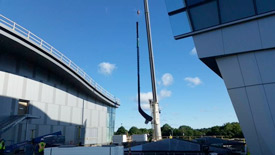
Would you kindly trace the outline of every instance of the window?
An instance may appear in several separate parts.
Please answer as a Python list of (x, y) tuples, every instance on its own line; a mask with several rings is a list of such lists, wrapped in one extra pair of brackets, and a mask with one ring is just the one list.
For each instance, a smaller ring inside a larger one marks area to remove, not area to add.
[(208, 0), (186, 0), (187, 5), (190, 6), (203, 2), (204, 2)]
[(166, 0), (166, 7), (168, 12), (174, 11), (185, 7), (185, 5), (184, 0)]
[(174, 36), (179, 36), (176, 38), (180, 38), (185, 37), (190, 35), (186, 33), (194, 32), (200, 30), (201, 30), (215, 26), (222, 25), (226, 23), (230, 24), (230, 22), (236, 21), (257, 15), (267, 13), (271, 11), (275, 11), (275, 0), (166, 0), (167, 9), (169, 13), (170, 21)]
[(259, 14), (275, 10), (275, 0), (256, 0), (257, 10)]
[(170, 21), (172, 29), (174, 36), (186, 33), (191, 32), (191, 27), (190, 29), (189, 23), (190, 23), (188, 19), (187, 14), (186, 12), (183, 12), (170, 16)]
[(28, 114), (28, 101), (19, 100), (18, 105), (18, 115), (23, 115)]
[(232, 21), (240, 19), (254, 15), (255, 15), (254, 4), (253, 5), (253, 0), (220, 0), (219, 2), (221, 15), (221, 19), (222, 23), (226, 23)]
[(209, 27), (214, 26), (219, 24), (219, 19), (217, 6), (217, 2), (216, 1), (212, 1), (214, 2), (211, 2), (191, 8), (190, 11), (190, 15), (192, 19), (194, 28), (194, 30), (198, 30)]

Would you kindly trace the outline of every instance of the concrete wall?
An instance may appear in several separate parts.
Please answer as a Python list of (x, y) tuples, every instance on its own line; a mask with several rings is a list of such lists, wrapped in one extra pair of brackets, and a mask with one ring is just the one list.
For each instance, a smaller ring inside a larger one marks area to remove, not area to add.
[(275, 15), (262, 18), (244, 23), (241, 23), (231, 26), (200, 34), (193, 37), (197, 50), (199, 58), (214, 59), (216, 62), (223, 78), (232, 102), (238, 118), (245, 137), (247, 141), (248, 147), (252, 154), (258, 155), (275, 154), (275, 150), (274, 146), (275, 142), (275, 99), (274, 95), (275, 89), (275, 74), (274, 70), (275, 66)]
[(105, 143), (110, 142), (110, 136), (112, 135), (114, 126), (109, 126), (115, 124), (108, 121), (109, 120), (114, 121), (114, 107), (110, 107), (98, 100), (93, 96), (88, 95), (80, 89), (80, 87), (67, 82), (66, 77), (59, 77), (53, 72), (37, 64), (35, 64), (23, 58), (20, 58), (7, 52), (0, 51), (0, 119), (17, 114), (18, 104), (19, 99), (29, 101), (29, 113), (35, 116), (40, 116), (40, 119), (30, 120), (27, 123), (27, 130), (26, 127), (26, 122), (24, 122), (2, 135), (6, 140), (15, 143), (31, 138), (32, 129), (35, 137), (54, 132), (61, 131), (65, 136), (67, 144), (75, 144), (79, 142), (78, 137), (78, 126), (85, 126), (81, 131), (81, 135), (82, 143), (89, 144)]

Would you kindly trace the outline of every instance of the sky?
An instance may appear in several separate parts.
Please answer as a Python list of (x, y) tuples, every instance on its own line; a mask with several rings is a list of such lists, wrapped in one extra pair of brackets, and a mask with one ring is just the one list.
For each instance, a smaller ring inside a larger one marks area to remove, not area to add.
[[(73, 0), (49, 0), (45, 1), (39, 0), (0, 0), (0, 14), (1, 14), (29, 30), (50, 44), (71, 59), (96, 81), (100, 85), (112, 94), (119, 98), (121, 106), (116, 111), (116, 117), (115, 130), (122, 125), (127, 129), (133, 126), (141, 128), (151, 128), (150, 124), (145, 125), (143, 117), (138, 113), (137, 106), (137, 81), (136, 48), (136, 31), (135, 27), (136, 21), (139, 21), (140, 29), (140, 52), (141, 96), (142, 106), (150, 115), (148, 100), (152, 97), (151, 92), (151, 80), (149, 66), (149, 59), (146, 32), (145, 20), (142, 0), (83, 0), (79, 1)], [(161, 113), (160, 117), (161, 125), (167, 123), (173, 127), (176, 128), (182, 125), (187, 125), (196, 129), (210, 127), (217, 125), (222, 125), (228, 122), (238, 122), (237, 118), (226, 89), (223, 80), (199, 60), (197, 56), (193, 41), (191, 37), (179, 40), (174, 40), (164, 0), (149, 0), (150, 13), (156, 77), (158, 96)], [(137, 10), (141, 10), (141, 14), (137, 16)]]

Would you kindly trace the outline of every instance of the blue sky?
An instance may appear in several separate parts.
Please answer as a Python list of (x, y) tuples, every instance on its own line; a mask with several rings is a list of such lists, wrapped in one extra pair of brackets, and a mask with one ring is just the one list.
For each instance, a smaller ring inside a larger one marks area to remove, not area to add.
[[(121, 124), (129, 129), (132, 126), (151, 128), (151, 124), (145, 125), (144, 120), (137, 110), (137, 104), (136, 100), (137, 92), (136, 57), (136, 40), (135, 23), (138, 19), (140, 23), (141, 79), (142, 102), (147, 100), (150, 96), (151, 88), (150, 77), (149, 62), (142, 0), (84, 0), (80, 1), (72, 0), (49, 0), (45, 1), (31, 0), (0, 0), (0, 13), (26, 28), (52, 45), (72, 60), (92, 77), (98, 83), (121, 100), (121, 105), (116, 112), (116, 130)], [(227, 122), (233, 122), (238, 121), (226, 89), (223, 80), (219, 77), (200, 61), (194, 53), (194, 46), (192, 38), (188, 38), (180, 40), (174, 40), (168, 17), (164, 0), (149, 0), (156, 75), (158, 93), (161, 110), (161, 124), (167, 123), (174, 127), (182, 125), (188, 125), (194, 128), (199, 128), (210, 127), (216, 125), (221, 125)], [(141, 9), (141, 14), (138, 18), (135, 11)], [(143, 107), (147, 107), (145, 101)]]

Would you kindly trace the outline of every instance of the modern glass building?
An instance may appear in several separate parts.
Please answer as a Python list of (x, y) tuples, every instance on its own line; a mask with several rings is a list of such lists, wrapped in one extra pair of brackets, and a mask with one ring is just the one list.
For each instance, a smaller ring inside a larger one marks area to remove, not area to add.
[(230, 97), (238, 118), (249, 148), (252, 154), (258, 155), (275, 154), (275, 94), (275, 0), (166, 0), (167, 9), (175, 39), (180, 39), (192, 36), (196, 47), (199, 59), (202, 61), (211, 69), (224, 80), (226, 86)]

